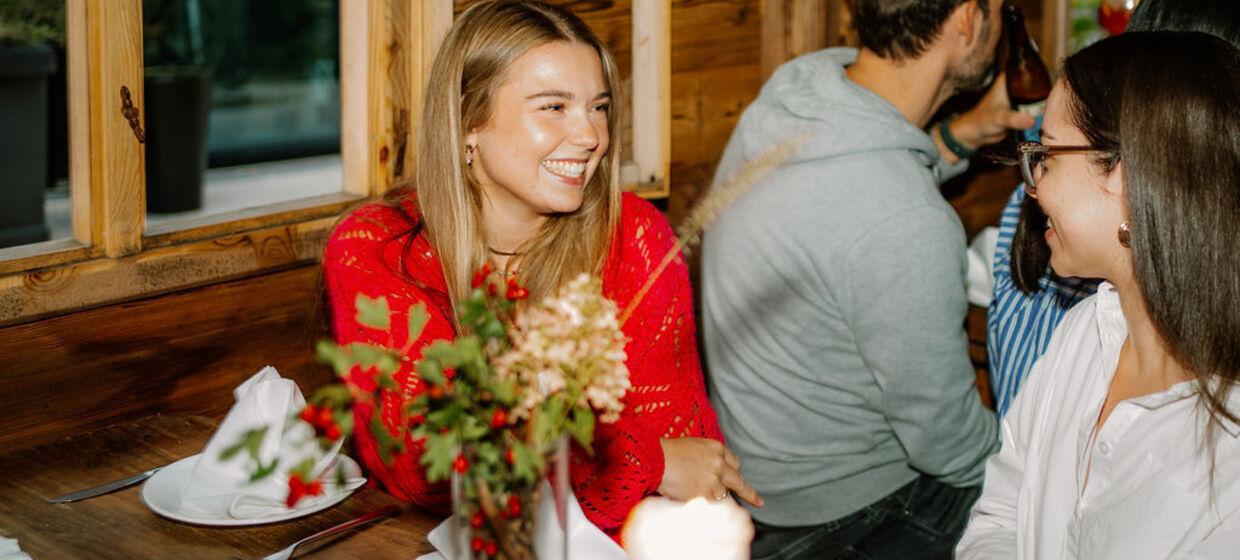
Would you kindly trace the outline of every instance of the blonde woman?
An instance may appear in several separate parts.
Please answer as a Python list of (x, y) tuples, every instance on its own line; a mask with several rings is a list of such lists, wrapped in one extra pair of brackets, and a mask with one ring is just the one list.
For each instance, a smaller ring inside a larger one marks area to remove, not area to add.
[[(393, 311), (400, 314), (414, 303), (425, 302), (432, 318), (396, 378), (403, 390), (386, 395), (387, 409), (422, 392), (425, 384), (409, 368), (427, 343), (455, 336), (454, 304), (467, 294), (473, 272), (486, 263), (521, 282), (536, 301), (583, 271), (601, 275), (606, 295), (624, 307), (675, 241), (666, 220), (648, 203), (618, 190), (619, 75), (608, 51), (580, 19), (561, 8), (529, 0), (480, 2), (462, 13), (445, 39), (431, 71), (419, 139), (415, 184), (354, 212), (343, 221), (327, 244), (324, 265), (335, 335), (340, 344), (361, 341), (389, 344), (405, 339), (404, 317), (394, 317), (392, 337), (357, 324), (351, 311), (356, 295), (386, 296)], [(722, 498), (731, 492), (760, 506), (761, 498), (741, 479), (736, 457), (722, 445), (716, 417), (706, 398), (696, 345), (692, 300), (685, 264), (679, 259), (661, 276), (624, 327), (632, 386), (620, 421), (597, 426), (593, 456), (578, 454), (571, 463), (574, 491), (588, 519), (614, 537), (630, 510), (643, 497), (656, 493), (681, 500), (699, 496)], [(365, 429), (371, 410), (359, 410), (357, 452), (372, 477), (393, 495), (426, 507), (443, 508), (449, 501), (446, 487), (427, 484), (418, 461), (421, 448), (415, 441), (389, 465), (380, 460), (374, 438)]]

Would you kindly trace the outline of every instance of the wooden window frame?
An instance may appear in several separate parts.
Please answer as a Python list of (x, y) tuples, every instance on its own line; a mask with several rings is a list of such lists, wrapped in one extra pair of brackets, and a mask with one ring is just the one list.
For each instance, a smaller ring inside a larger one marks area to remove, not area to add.
[[(145, 129), (141, 0), (65, 0), (70, 134), (70, 179), (73, 238), (0, 249), (0, 327), (305, 264), (318, 260), (325, 240), (340, 213), (367, 198), (382, 194), (412, 176), (415, 139), (425, 79), (438, 45), (452, 24), (453, 0), (340, 0), (340, 60), (342, 192), (145, 227), (145, 147), (122, 111), (121, 87), (128, 91), (140, 128)], [(634, 158), (622, 164), (624, 187), (650, 199), (669, 195), (670, 145), (670, 4), (664, 0), (633, 0), (633, 110)]]

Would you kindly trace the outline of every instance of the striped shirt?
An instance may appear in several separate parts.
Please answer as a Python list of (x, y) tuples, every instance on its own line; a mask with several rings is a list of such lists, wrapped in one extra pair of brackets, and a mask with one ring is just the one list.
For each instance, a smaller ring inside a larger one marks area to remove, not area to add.
[(1001, 419), (1014, 399), (1023, 380), (1039, 357), (1046, 351), (1055, 328), (1071, 306), (1095, 292), (1097, 281), (1058, 277), (1049, 271), (1040, 279), (1041, 290), (1030, 296), (1017, 289), (1013, 281), (1010, 266), (1010, 250), (1025, 195), (1023, 185), (1015, 190), (1002, 214), (994, 258), (994, 294), (988, 310), (987, 345), (990, 377), (997, 413)]

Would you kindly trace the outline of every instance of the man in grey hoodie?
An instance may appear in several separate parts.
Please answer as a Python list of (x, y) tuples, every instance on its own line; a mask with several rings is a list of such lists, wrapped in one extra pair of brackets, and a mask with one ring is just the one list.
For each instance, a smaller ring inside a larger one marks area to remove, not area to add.
[(1032, 126), (1031, 118), (1009, 111), (1001, 80), (974, 110), (928, 133), (923, 130), (940, 105), (956, 92), (983, 86), (1000, 34), (1000, 0), (853, 0), (850, 4), (862, 49), (835, 48), (808, 54), (780, 67), (739, 121), (715, 175), (722, 182), (747, 161), (806, 131), (811, 140), (725, 212), (706, 235), (702, 260), (703, 333), (715, 407), (728, 444), (741, 459), (743, 476), (765, 499), (765, 507), (751, 510), (757, 531), (753, 547), (754, 558), (948, 558), (977, 494), (986, 458), (998, 448), (995, 416), (979, 402), (963, 327), (966, 308), (966, 245), (960, 220), (938, 191), (940, 182), (964, 170), (969, 150), (1002, 138), (1008, 129)]

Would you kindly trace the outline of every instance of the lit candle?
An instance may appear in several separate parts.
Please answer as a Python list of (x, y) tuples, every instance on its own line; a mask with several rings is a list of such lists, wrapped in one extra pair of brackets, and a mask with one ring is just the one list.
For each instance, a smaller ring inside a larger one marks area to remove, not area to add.
[(721, 560), (744, 560), (750, 558), (750, 546), (754, 531), (750, 515), (731, 498), (713, 502), (699, 497), (686, 503), (660, 497), (650, 497), (642, 501), (632, 512), (622, 534), (622, 540), (631, 560), (680, 560), (696, 558), (707, 558)]

